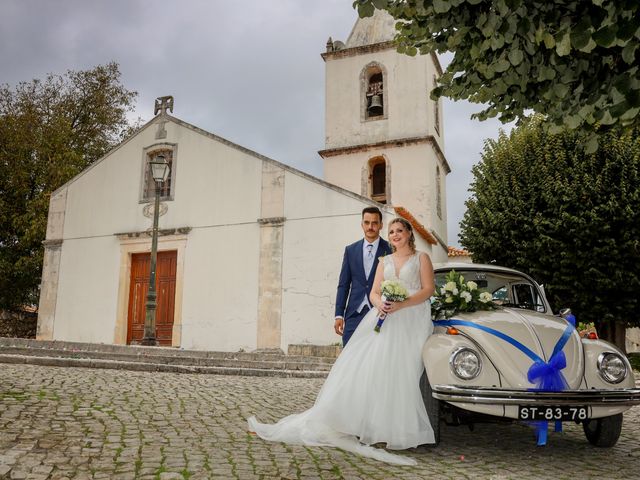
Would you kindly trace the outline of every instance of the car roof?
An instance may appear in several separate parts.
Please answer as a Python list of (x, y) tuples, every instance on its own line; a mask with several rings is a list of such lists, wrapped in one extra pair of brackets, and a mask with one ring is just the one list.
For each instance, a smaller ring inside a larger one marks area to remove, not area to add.
[(506, 272), (524, 275), (524, 273), (514, 269), (491, 264), (483, 264), (460, 262), (449, 262), (445, 263), (434, 263), (434, 272), (448, 271), (453, 269), (459, 271), (477, 270)]

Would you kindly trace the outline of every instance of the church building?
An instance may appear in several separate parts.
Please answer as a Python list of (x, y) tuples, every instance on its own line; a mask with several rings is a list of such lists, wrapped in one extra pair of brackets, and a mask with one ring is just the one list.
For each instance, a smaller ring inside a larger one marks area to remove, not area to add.
[(266, 349), (287, 349), (288, 345), (304, 343), (327, 345), (341, 341), (333, 331), (335, 295), (344, 247), (361, 237), (361, 210), (373, 205), (382, 209), (385, 224), (398, 215), (410, 220), (416, 232), (418, 248), (427, 252), (435, 263), (447, 261), (446, 175), (451, 171), (443, 153), (444, 134), (441, 107), (428, 96), (442, 68), (433, 55), (410, 57), (398, 54), (393, 44), (393, 18), (379, 10), (372, 18), (358, 19), (346, 42), (329, 40), (322, 56), (326, 66), (326, 143), (320, 154), (324, 163), (324, 179), (316, 178), (173, 117), (173, 98), (158, 98), (155, 117), (129, 138), (52, 194), (50, 201), (39, 309), (37, 339), (135, 345), (142, 338), (150, 267), (151, 235), (155, 188), (149, 164), (161, 156), (170, 164), (169, 175), (161, 186), (156, 284), (157, 296), (156, 335), (161, 345), (192, 349), (228, 351)]

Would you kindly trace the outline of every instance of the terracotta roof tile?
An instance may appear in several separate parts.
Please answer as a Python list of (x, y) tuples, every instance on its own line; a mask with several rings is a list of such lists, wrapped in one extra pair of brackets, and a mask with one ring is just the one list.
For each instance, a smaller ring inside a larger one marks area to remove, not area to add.
[(466, 257), (471, 256), (471, 253), (465, 249), (449, 246), (448, 249), (448, 257)]

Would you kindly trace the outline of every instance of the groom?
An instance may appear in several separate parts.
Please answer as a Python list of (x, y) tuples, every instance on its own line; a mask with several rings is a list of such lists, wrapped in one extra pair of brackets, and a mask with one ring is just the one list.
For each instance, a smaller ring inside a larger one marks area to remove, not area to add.
[(372, 307), (369, 298), (379, 257), (392, 253), (389, 244), (379, 236), (382, 225), (382, 212), (376, 207), (368, 207), (363, 209), (361, 226), (364, 233), (364, 238), (346, 247), (344, 254), (337, 291), (334, 329), (338, 335), (342, 335), (343, 345), (346, 345), (361, 320)]

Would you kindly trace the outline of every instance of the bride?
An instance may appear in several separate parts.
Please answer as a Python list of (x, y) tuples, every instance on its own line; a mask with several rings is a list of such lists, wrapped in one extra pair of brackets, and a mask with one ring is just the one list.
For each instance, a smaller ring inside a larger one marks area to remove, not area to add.
[[(248, 419), (249, 429), (265, 440), (312, 446), (332, 446), (387, 462), (404, 465), (416, 465), (415, 459), (389, 453), (383, 449), (371, 447), (377, 443), (385, 443), (387, 449), (400, 450), (434, 442), (434, 434), (428, 418), (419, 387), (419, 382), (423, 369), (421, 354), (422, 348), (433, 328), (428, 300), (434, 291), (434, 276), (432, 264), (426, 253), (416, 251), (414, 234), (410, 223), (402, 218), (396, 218), (389, 225), (388, 237), (394, 253), (385, 257), (379, 262), (370, 299), (375, 308), (366, 315), (337, 359), (320, 391), (313, 407), (301, 413), (287, 416), (275, 424), (261, 424), (253, 417)], [(389, 279), (399, 280), (409, 291), (409, 297), (401, 302), (384, 302), (381, 297), (381, 282)], [(379, 333), (373, 330), (381, 312), (388, 314)]]

